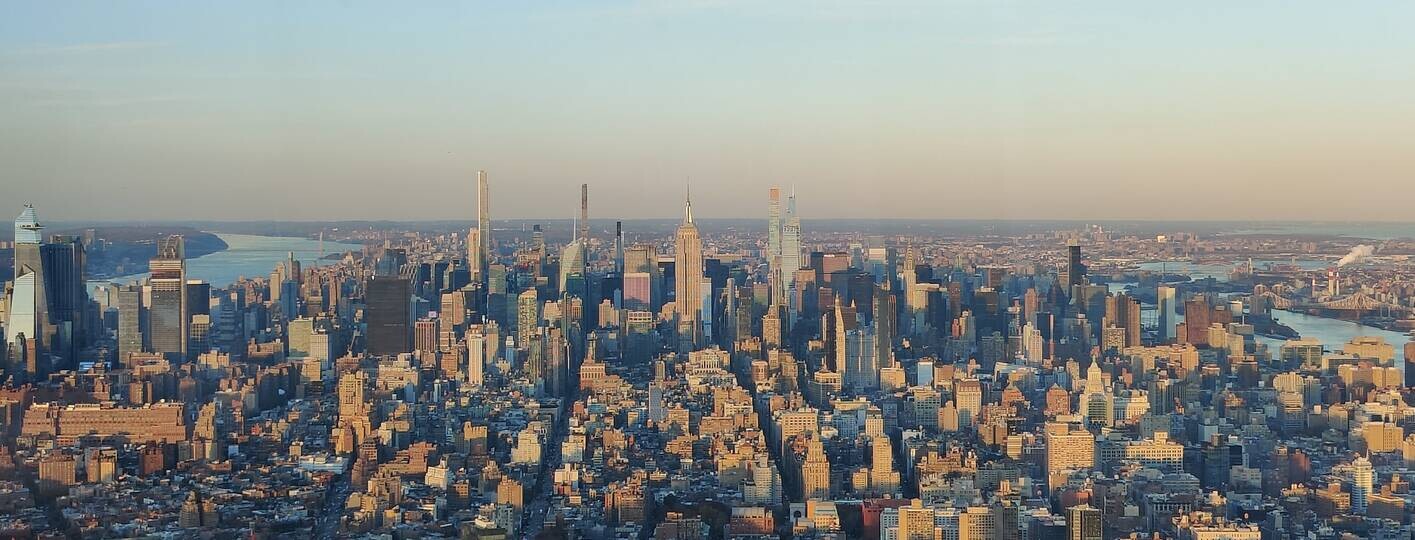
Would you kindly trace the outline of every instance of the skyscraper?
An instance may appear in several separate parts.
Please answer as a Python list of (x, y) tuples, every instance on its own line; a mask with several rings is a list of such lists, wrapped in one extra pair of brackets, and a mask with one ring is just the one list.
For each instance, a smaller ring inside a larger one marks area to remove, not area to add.
[(468, 332), (466, 338), (467, 356), (466, 383), (474, 387), (481, 386), (484, 382), (484, 373), (488, 358), (486, 337), (479, 325)]
[(891, 280), (885, 279), (878, 284), (873, 299), (873, 322), (875, 329), (875, 360), (878, 367), (883, 368), (895, 367), (892, 346), (895, 338), (898, 318), (896, 303), (896, 298), (892, 292)]
[(149, 342), (151, 351), (180, 359), (185, 359), (188, 333), (184, 240), (182, 236), (174, 235), (159, 241), (157, 256), (150, 260), (149, 269), (150, 304), (148, 308), (149, 318)]
[(623, 230), (621, 221), (615, 221), (615, 271), (621, 275), (625, 272), (625, 250)]
[(589, 231), (587, 202), (588, 198), (587, 184), (581, 184), (581, 201), (578, 225), (575, 230), (576, 237), (569, 242), (561, 253), (560, 266), (557, 283), (560, 289), (561, 294), (583, 298), (587, 297), (586, 285), (588, 281), (586, 269)]
[(472, 228), (468, 230), (466, 242), (467, 248), (467, 259), (469, 268), (469, 272), (473, 281), (479, 282), (480, 277), (484, 276), (481, 240), (481, 228)]
[(5, 342), (13, 345), (17, 343), (17, 336), (24, 335), (27, 345), (38, 351), (46, 351), (52, 338), (53, 330), (49, 312), (49, 302), (46, 294), (48, 287), (42, 253), (42, 226), (32, 205), (27, 205), (15, 221), (14, 270), (13, 275), (15, 279), (5, 326)]
[(778, 283), (784, 284), (785, 280), (781, 279), (782, 267), (781, 255), (782, 251), (782, 229), (780, 191), (778, 187), (772, 186), (769, 191), (767, 250), (764, 257), (769, 265), (769, 282), (772, 287), (771, 294), (774, 302), (777, 296), (784, 294), (784, 290), (778, 288)]
[(1164, 285), (1157, 287), (1157, 302), (1159, 337), (1161, 342), (1168, 342), (1176, 339), (1177, 319), (1176, 306), (1177, 308), (1176, 288)]
[[(473, 268), (484, 271), (488, 268), (490, 261), (490, 248), (492, 240), (489, 210), (490, 206), (489, 185), (486, 171), (482, 170), (478, 172), (478, 241), (477, 246), (478, 250), (477, 261)], [(486, 276), (477, 276), (478, 281), (484, 280)]]
[(1073, 289), (1078, 286), (1085, 284), (1086, 268), (1082, 261), (1081, 246), (1077, 243), (1073, 242), (1068, 244), (1067, 288), (1067, 295), (1072, 294)]
[(47, 305), (48, 322), (53, 333), (53, 342), (48, 344), (49, 351), (65, 363), (54, 367), (68, 369), (77, 367), (76, 360), (80, 350), (88, 341), (85, 312), (89, 301), (88, 292), (84, 277), (86, 258), (84, 246), (79, 237), (56, 235), (40, 246)]
[[(786, 217), (782, 232), (781, 260), (783, 289), (790, 292), (794, 288), (796, 271), (802, 267), (801, 258), (801, 226), (800, 219), (796, 214), (794, 189), (787, 202)], [(786, 303), (789, 313), (789, 317), (794, 320), (801, 308), (799, 299), (792, 295), (788, 295)]]
[(588, 241), (590, 230), (588, 214), (588, 184), (581, 184), (581, 199), (580, 212), (579, 229), (577, 232), (577, 240), (584, 242)]
[(902, 267), (902, 281), (903, 287), (902, 296), (904, 300), (904, 331), (908, 333), (919, 331), (922, 322), (923, 302), (918, 301), (915, 291), (917, 283), (917, 258), (912, 244), (906, 247)]
[(1372, 464), (1365, 456), (1359, 456), (1351, 464), (1352, 479), (1351, 498), (1351, 509), (1353, 513), (1361, 515), (1366, 514), (1374, 482), (1374, 472)]
[(692, 216), (691, 199), (690, 194), (685, 200), (685, 209), (684, 220), (677, 230), (675, 236), (675, 305), (681, 331), (685, 326), (690, 328), (691, 336), (684, 336), (695, 343), (701, 334), (702, 282), (704, 276), (702, 254), (702, 242)]
[(1099, 540), (1103, 538), (1102, 515), (1100, 510), (1089, 505), (1084, 504), (1067, 508), (1068, 535), (1070, 540)]
[(817, 438), (811, 438), (807, 443), (807, 448), (805, 457), (801, 464), (799, 477), (801, 482), (801, 491), (803, 499), (827, 500), (831, 497), (830, 462), (824, 450), (822, 441)]
[(411, 303), (412, 291), (411, 282), (406, 278), (398, 276), (374, 276), (368, 283), (366, 295), (367, 352), (372, 355), (394, 355), (410, 351), (411, 343)]
[(118, 299), (118, 356), (120, 363), (131, 354), (143, 352), (145, 346), (144, 335), (142, 325), (143, 298), (142, 287), (135, 285), (127, 285), (119, 288), (117, 293)]
[(517, 314), (516, 320), (517, 324), (516, 333), (518, 340), (518, 345), (522, 348), (529, 348), (540, 318), (540, 306), (536, 288), (528, 288), (519, 295), (516, 306)]

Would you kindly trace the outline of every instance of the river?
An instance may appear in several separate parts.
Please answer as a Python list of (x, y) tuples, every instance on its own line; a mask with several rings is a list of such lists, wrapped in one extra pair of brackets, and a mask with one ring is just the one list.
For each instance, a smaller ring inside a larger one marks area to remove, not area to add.
[[(321, 251), (320, 240), (296, 237), (280, 237), (214, 233), (228, 245), (228, 249), (186, 260), (187, 278), (207, 281), (214, 288), (227, 287), (242, 277), (268, 276), (278, 264), (286, 260), (291, 252), (303, 267), (318, 264), (328, 264), (328, 261), (318, 261)], [(131, 283), (144, 280), (148, 273), (142, 273), (89, 282), (90, 287), (111, 283)], [(324, 241), (323, 246), (324, 254), (361, 250), (363, 245)]]
[[(1274, 310), (1273, 315), (1279, 322), (1296, 330), (1302, 337), (1318, 339), (1328, 350), (1339, 351), (1343, 344), (1358, 336), (1368, 336), (1379, 337), (1394, 346), (1396, 363), (1403, 368), (1404, 344), (1412, 339), (1405, 334), (1344, 320), (1315, 316), (1304, 313)], [(1268, 345), (1270, 353), (1276, 356), (1283, 340), (1263, 337), (1259, 336), (1258, 340)]]
[[(1300, 336), (1319, 340), (1329, 350), (1339, 351), (1343, 344), (1358, 336), (1368, 336), (1379, 337), (1394, 346), (1397, 363), (1403, 370), (1404, 344), (1412, 339), (1406, 334), (1344, 320), (1322, 317), (1296, 312), (1275, 310), (1273, 314), (1278, 321), (1298, 332)], [(1185, 262), (1152, 262), (1138, 265), (1141, 269), (1158, 272), (1162, 268), (1167, 272), (1187, 275), (1194, 279), (1210, 277), (1226, 282), (1228, 272), (1232, 265), (1200, 264)], [(1267, 262), (1289, 264), (1311, 269), (1321, 268), (1329, 262), (1299, 259), (1294, 261), (1254, 261), (1255, 267), (1260, 268)], [(1267, 344), (1270, 353), (1276, 356), (1283, 340), (1259, 336), (1258, 341)], [(1132, 282), (1116, 282), (1108, 284), (1111, 292), (1123, 292), (1124, 287), (1136, 284)], [(1154, 309), (1153, 304), (1145, 304), (1142, 308), (1148, 311)], [(1179, 315), (1178, 320), (1183, 322), (1183, 316)], [(1153, 316), (1152, 311), (1145, 316)]]

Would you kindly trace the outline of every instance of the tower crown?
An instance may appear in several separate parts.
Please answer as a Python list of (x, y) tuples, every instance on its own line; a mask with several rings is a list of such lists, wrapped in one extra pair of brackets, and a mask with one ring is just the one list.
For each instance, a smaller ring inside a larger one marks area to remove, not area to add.
[(37, 217), (36, 209), (30, 204), (25, 204), (23, 212), (15, 219), (15, 242), (19, 244), (38, 244), (42, 243), (42, 231), (43, 227)]

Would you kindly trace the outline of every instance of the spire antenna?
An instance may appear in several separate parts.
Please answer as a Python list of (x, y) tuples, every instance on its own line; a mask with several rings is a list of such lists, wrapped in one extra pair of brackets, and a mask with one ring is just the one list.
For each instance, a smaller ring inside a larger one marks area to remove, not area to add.
[(689, 177), (687, 181), (685, 204), (685, 223), (693, 223), (691, 205), (691, 178)]

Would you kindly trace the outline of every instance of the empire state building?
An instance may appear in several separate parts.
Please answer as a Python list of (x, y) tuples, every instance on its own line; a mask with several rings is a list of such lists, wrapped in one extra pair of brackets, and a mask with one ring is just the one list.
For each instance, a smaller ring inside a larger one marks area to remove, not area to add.
[[(690, 328), (692, 342), (696, 343), (701, 332), (702, 310), (703, 305), (702, 284), (704, 274), (701, 236), (693, 221), (691, 206), (691, 195), (685, 199), (685, 219), (675, 232), (675, 303), (680, 329)], [(679, 341), (685, 340), (689, 336), (682, 336)]]

